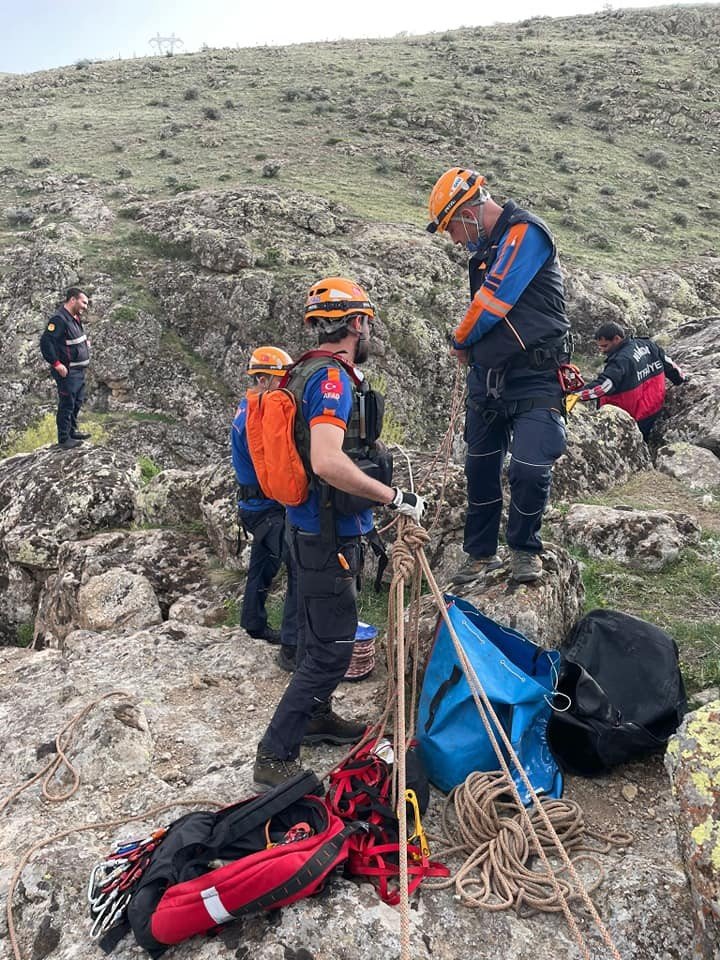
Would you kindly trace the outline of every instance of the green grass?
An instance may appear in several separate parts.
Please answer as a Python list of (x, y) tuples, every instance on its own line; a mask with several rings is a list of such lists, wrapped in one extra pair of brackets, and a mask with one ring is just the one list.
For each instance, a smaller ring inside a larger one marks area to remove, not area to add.
[[(106, 201), (125, 214), (114, 230), (129, 229), (138, 207), (111, 186), (120, 179), (137, 192), (164, 198), (190, 188), (263, 184), (279, 191), (302, 190), (338, 201), (360, 218), (424, 225), (428, 190), (440, 172), (454, 162), (470, 163), (488, 175), (497, 197), (514, 196), (550, 220), (563, 258), (615, 270), (685, 261), (687, 249), (700, 252), (715, 245), (720, 206), (713, 161), (720, 145), (720, 132), (713, 121), (720, 104), (714, 57), (707, 56), (707, 38), (720, 32), (720, 10), (708, 5), (647, 11), (606, 11), (590, 16), (461, 29), (447, 34), (362, 41), (328, 42), (273, 48), (223, 49), (171, 57), (90, 63), (80, 71), (71, 66), (22, 78), (0, 77), (4, 108), (0, 139), (3, 163), (19, 173), (0, 182), (0, 209), (18, 204), (17, 191), (26, 182), (28, 196), (42, 177), (81, 173), (108, 185)], [(190, 248), (143, 236), (137, 229), (128, 250), (107, 251), (118, 270), (130, 271), (134, 255), (186, 259)], [(82, 129), (81, 159), (63, 148), (67, 129)], [(677, 197), (689, 214), (687, 224), (675, 223), (667, 211), (668, 197)], [(269, 181), (261, 175), (266, 158), (282, 161), (278, 176)], [(52, 160), (48, 168), (32, 169), (31, 160), (42, 153)], [(197, 100), (186, 98), (188, 89), (197, 89)]]
[[(29, 453), (43, 446), (57, 443), (57, 430), (55, 413), (48, 413), (22, 431), (11, 434), (4, 448), (0, 450), (0, 458), (12, 456), (16, 454)], [(91, 442), (102, 445), (107, 439), (107, 434), (102, 426), (93, 415), (89, 414), (84, 419), (81, 427), (91, 434)]]
[(222, 622), (222, 626), (234, 628), (240, 625), (240, 605), (236, 599), (231, 598), (224, 600), (223, 605), (226, 611), (226, 615)]
[(140, 470), (141, 477), (143, 484), (149, 483), (151, 479), (161, 473), (163, 468), (155, 463), (149, 456), (143, 455), (138, 458), (138, 466)]
[(16, 646), (26, 648), (30, 646), (33, 640), (34, 634), (34, 627), (33, 623), (21, 623), (16, 628)]
[[(644, 573), (635, 571), (612, 561), (589, 558), (580, 551), (571, 551), (582, 562), (582, 577), (586, 592), (585, 612), (597, 608), (616, 609), (642, 618), (656, 624), (668, 632), (678, 643), (683, 671), (689, 691), (693, 691), (720, 682), (720, 624), (718, 620), (718, 598), (720, 594), (720, 567), (712, 555), (709, 559), (703, 548), (684, 550), (677, 561), (661, 571)], [(712, 548), (717, 541), (708, 536), (703, 546), (709, 541)]]

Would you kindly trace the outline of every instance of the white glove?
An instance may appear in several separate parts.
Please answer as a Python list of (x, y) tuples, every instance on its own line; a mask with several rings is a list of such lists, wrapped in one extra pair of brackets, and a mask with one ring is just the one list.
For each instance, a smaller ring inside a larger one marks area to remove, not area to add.
[(396, 510), (400, 514), (410, 517), (415, 523), (420, 524), (421, 519), (425, 508), (425, 502), (423, 498), (416, 494), (411, 492), (403, 491), (399, 488), (393, 488), (396, 492), (395, 498), (388, 505), (390, 509)]

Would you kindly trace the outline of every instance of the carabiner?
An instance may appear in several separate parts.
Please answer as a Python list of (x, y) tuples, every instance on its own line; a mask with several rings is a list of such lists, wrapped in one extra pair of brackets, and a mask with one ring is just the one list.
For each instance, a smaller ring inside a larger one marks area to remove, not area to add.
[(430, 852), (428, 843), (425, 832), (422, 825), (418, 799), (414, 790), (410, 789), (406, 789), (405, 794), (405, 801), (411, 804), (413, 810), (414, 820), (414, 833), (408, 838), (409, 842), (416, 841), (420, 847), (421, 853), (423, 858), (429, 858)]

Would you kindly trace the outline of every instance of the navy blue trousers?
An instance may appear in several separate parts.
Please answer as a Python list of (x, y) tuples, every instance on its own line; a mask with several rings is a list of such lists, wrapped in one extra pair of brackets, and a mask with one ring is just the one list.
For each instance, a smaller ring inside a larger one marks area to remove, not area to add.
[(513, 549), (538, 553), (543, 549), (539, 533), (550, 489), (552, 466), (566, 447), (566, 434), (563, 416), (551, 409), (536, 409), (513, 415), (500, 414), (488, 423), (479, 411), (468, 405), (466, 417), (465, 436), (468, 446), (465, 469), (467, 481), (468, 503), (464, 535), (464, 551), (475, 558), (492, 556), (497, 550), (502, 507), (502, 470), (507, 450), (511, 455), (508, 475), (510, 490), (506, 542)]
[(67, 376), (63, 378), (54, 370), (51, 371), (58, 390), (58, 407), (56, 417), (57, 430), (59, 443), (65, 442), (77, 429), (77, 418), (85, 397), (85, 368), (70, 368)]
[(281, 630), (281, 644), (295, 645), (297, 641), (297, 611), (296, 576), (285, 541), (285, 511), (281, 508), (258, 511), (245, 510), (241, 508), (239, 512), (240, 520), (247, 532), (253, 535), (248, 572), (241, 613), (241, 626), (250, 633), (263, 634), (267, 626), (266, 598), (269, 590), (284, 561), (287, 569), (287, 592), (284, 606)]
[[(297, 667), (261, 741), (262, 749), (281, 759), (297, 759), (307, 725), (314, 712), (328, 702), (346, 672), (352, 657), (357, 626), (357, 578), (361, 565), (361, 544), (359, 538), (343, 538), (337, 545), (324, 543), (320, 537), (295, 530), (289, 534), (291, 555), (297, 571), (298, 623)], [(344, 555), (348, 570), (338, 560), (339, 551)]]

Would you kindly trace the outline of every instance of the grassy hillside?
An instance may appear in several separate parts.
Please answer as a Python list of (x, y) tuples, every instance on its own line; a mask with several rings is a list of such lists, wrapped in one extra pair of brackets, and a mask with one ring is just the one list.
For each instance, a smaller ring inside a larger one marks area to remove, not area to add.
[[(199, 187), (273, 182), (279, 189), (300, 189), (340, 201), (363, 218), (424, 224), (428, 189), (445, 166), (470, 163), (489, 176), (500, 199), (509, 194), (543, 214), (556, 229), (564, 259), (618, 270), (680, 261), (717, 248), (720, 201), (717, 173), (720, 136), (720, 54), (708, 38), (720, 36), (720, 6), (707, 5), (638, 11), (610, 11), (591, 16), (468, 29), (421, 37), (308, 44), (281, 48), (221, 49), (186, 55), (74, 65), (21, 77), (0, 77), (0, 95), (4, 105), (0, 127), (0, 210), (17, 206), (38, 180), (49, 175), (82, 174), (104, 181), (111, 205), (117, 183), (156, 197)], [(0, 217), (6, 241), (12, 236), (11, 219)]]

